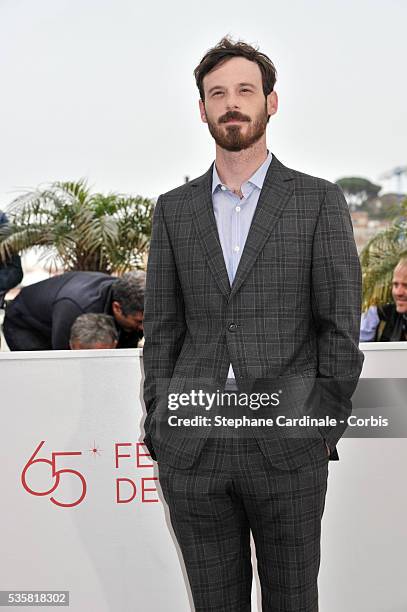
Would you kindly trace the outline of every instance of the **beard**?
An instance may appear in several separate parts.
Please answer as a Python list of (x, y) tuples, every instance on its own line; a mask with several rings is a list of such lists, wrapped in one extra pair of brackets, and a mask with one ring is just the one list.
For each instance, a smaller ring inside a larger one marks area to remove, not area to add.
[[(258, 141), (265, 133), (268, 121), (267, 109), (265, 104), (264, 109), (253, 119), (236, 111), (229, 111), (220, 117), (216, 123), (212, 121), (207, 117), (208, 127), (211, 134), (218, 146), (228, 151), (237, 152), (248, 148)], [(249, 126), (245, 133), (242, 133), (242, 125), (226, 125), (226, 129), (221, 125), (232, 119), (248, 122)]]

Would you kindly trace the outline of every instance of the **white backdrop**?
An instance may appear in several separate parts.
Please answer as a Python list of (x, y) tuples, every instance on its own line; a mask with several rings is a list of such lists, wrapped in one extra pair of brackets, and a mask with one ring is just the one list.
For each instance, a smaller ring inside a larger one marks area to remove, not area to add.
[[(140, 424), (143, 414), (141, 399), (142, 350), (21, 353), (0, 353), (0, 375), (2, 416), (0, 454), (1, 515), (0, 590), (69, 590), (72, 612), (128, 612), (138, 610), (184, 612), (192, 610), (182, 561), (173, 537), (157, 480), (157, 469), (141, 444)], [(405, 612), (407, 608), (405, 552), (407, 548), (407, 496), (406, 489), (407, 441), (403, 439), (344, 439), (339, 444), (340, 462), (330, 462), (327, 498), (323, 522), (322, 554), (320, 578), (320, 612)], [(363, 376), (406, 377), (407, 353), (401, 344), (361, 345), (366, 355)], [(81, 453), (60, 455), (51, 453)], [(48, 460), (33, 463), (38, 458)], [(253, 600), (258, 599), (254, 588)]]

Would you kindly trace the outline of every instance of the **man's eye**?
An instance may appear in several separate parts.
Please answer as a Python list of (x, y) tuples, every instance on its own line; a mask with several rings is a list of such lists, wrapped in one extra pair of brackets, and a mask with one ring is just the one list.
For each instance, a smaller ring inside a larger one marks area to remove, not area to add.
[(222, 94), (222, 92), (218, 91), (216, 92), (215, 93), (214, 91), (213, 96), (218, 96)]
[(241, 92), (249, 92), (250, 94), (251, 90), (247, 88), (243, 88), (242, 87)]

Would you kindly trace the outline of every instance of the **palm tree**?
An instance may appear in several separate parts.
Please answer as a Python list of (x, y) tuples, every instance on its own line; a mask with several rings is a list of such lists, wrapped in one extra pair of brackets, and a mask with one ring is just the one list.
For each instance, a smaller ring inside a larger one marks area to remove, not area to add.
[(393, 271), (400, 258), (407, 255), (407, 198), (401, 204), (401, 215), (394, 220), (391, 226), (376, 234), (365, 246), (361, 252), (360, 259), (362, 268), (363, 286), (363, 290), (362, 311), (366, 310), (369, 306), (381, 304), (391, 301), (392, 297), (392, 281)]
[(34, 247), (40, 250), (42, 258), (46, 259), (48, 269), (80, 270), (97, 271), (120, 274), (132, 269), (145, 267), (146, 257), (151, 231), (152, 216), (154, 205), (152, 200), (139, 196), (131, 197), (114, 193), (106, 195), (99, 193), (91, 194), (85, 178), (75, 182), (54, 182), (45, 190), (37, 189), (26, 193), (14, 200), (7, 211), (10, 222), (7, 227), (0, 231), (0, 261), (13, 253), (21, 253)]

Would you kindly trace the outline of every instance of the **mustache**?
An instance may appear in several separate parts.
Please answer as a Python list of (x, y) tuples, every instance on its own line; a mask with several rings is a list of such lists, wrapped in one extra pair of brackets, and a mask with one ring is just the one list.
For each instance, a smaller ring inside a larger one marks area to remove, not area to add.
[(219, 118), (218, 122), (220, 123), (224, 123), (233, 120), (245, 121), (249, 122), (251, 121), (250, 117), (247, 116), (240, 113), (236, 111), (228, 111), (223, 115)]

